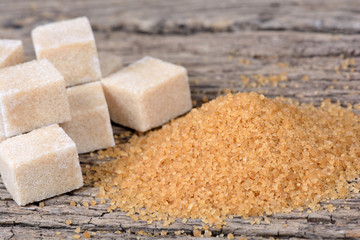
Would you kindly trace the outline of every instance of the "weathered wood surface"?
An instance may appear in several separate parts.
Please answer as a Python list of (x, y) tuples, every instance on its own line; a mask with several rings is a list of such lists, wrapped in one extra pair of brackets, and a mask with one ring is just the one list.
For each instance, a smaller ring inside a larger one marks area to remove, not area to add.
[[(119, 54), (127, 64), (147, 54), (184, 65), (189, 71), (192, 95), (199, 106), (204, 96), (212, 100), (220, 91), (227, 88), (239, 91), (263, 91), (265, 95), (270, 97), (281, 96), (289, 97), (304, 102), (311, 102), (318, 104), (327, 97), (344, 104), (360, 104), (360, 34), (360, 5), (357, 0), (340, 1), (336, 0), (320, 1), (267, 1), (263, 0), (231, 1), (94, 1), (0, 1), (0, 38), (18, 38), (24, 41), (27, 60), (34, 58), (30, 33), (34, 26), (56, 20), (85, 15), (89, 17), (95, 30), (98, 49)], [(107, 204), (99, 204), (89, 207), (71, 207), (68, 203), (72, 200), (77, 202), (88, 201), (96, 195), (97, 189), (87, 185), (79, 190), (46, 200), (43, 209), (36, 203), (20, 208), (12, 200), (0, 180), (0, 239), (51, 239), (72, 238), (76, 227), (81, 227), (81, 231), (98, 232), (93, 238), (105, 239), (122, 238), (150, 238), (134, 234), (140, 230), (151, 233), (158, 233), (162, 230), (169, 232), (167, 238), (183, 238), (187, 236), (175, 236), (174, 231), (184, 230), (185, 234), (192, 235), (193, 225), (202, 225), (200, 220), (189, 220), (186, 225), (179, 221), (168, 227), (163, 227), (161, 223), (147, 224), (143, 222), (135, 222), (119, 211), (107, 213)], [(265, 239), (270, 237), (288, 239), (308, 239), (321, 238), (325, 239), (360, 238), (360, 194), (346, 200), (329, 201), (338, 208), (333, 212), (320, 211), (315, 213), (297, 212), (275, 215), (270, 218), (271, 224), (250, 225), (250, 221), (235, 217), (221, 230), (212, 229), (214, 237), (232, 233), (236, 236), (245, 235), (250, 239)], [(242, 84), (241, 75), (250, 76), (257, 74), (269, 75), (287, 73), (288, 81), (281, 82), (277, 87), (269, 84), (253, 87)], [(98, 162), (85, 153), (80, 158), (82, 166)], [(348, 57), (355, 60), (355, 64), (340, 67)], [(115, 134), (125, 130), (114, 124)], [(64, 223), (68, 219), (72, 220), (71, 226)], [(302, 80), (304, 75), (309, 77), (308, 81)], [(249, 60), (251, 64), (246, 64), (243, 60)], [(122, 233), (115, 233), (119, 229)]]

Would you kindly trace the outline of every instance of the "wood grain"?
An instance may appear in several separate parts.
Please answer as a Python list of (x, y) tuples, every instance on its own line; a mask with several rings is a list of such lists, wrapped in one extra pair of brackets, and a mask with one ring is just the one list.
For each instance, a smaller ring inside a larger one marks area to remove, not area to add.
[(188, 34), (206, 31), (212, 32), (223, 31), (252, 30), (261, 30), (321, 32), (343, 33), (350, 34), (359, 33), (360, 7), (357, 0), (345, 0), (341, 1), (333, 0), (322, 1), (302, 0), (244, 0), (240, 1), (234, 0), (217, 1), (213, 0), (201, 0), (197, 1), (187, 0), (178, 0), (172, 1), (156, 0), (150, 1), (142, 0), (134, 1), (130, 0), (90, 1), (85, 0), (75, 1), (70, 0), (58, 1), (35, 1), (18, 0), (14, 1), (0, 1), (0, 8), (2, 12), (0, 19), (2, 28), (31, 28), (36, 25), (51, 21), (75, 17), (85, 15), (89, 17), (96, 30), (113, 31), (122, 31), (157, 34), (165, 34), (169, 33)]
[[(32, 28), (43, 23), (85, 15), (89, 17), (94, 29), (98, 50), (119, 54), (126, 65), (145, 55), (150, 55), (185, 66), (189, 72), (192, 96), (200, 107), (203, 97), (213, 99), (224, 89), (239, 91), (261, 91), (268, 97), (285, 96), (304, 102), (312, 102), (317, 105), (327, 97), (339, 102), (344, 106), (360, 104), (360, 34), (360, 14), (360, 6), (356, 0), (336, 1), (267, 1), (263, 0), (227, 1), (129, 1), (32, 1), (18, 0), (14, 1), (0, 1), (0, 37), (23, 39), (25, 47), (26, 59), (34, 59), (34, 54), (30, 34)], [(164, 227), (158, 222), (149, 225), (143, 222), (135, 222), (119, 211), (107, 213), (107, 203), (86, 207), (80, 205), (84, 201), (89, 201), (96, 196), (97, 188), (86, 186), (79, 190), (46, 200), (45, 207), (39, 207), (37, 202), (21, 208), (13, 202), (0, 180), (0, 239), (51, 239), (72, 238), (76, 226), (95, 234), (91, 238), (106, 239), (124, 238), (129, 239), (140, 238), (147, 239), (151, 237), (136, 234), (139, 230), (158, 235), (163, 229), (168, 232), (167, 238), (182, 238), (191, 236), (193, 227), (202, 225), (200, 220), (190, 220), (185, 224), (178, 220), (172, 226)], [(250, 239), (267, 239), (271, 237), (285, 239), (360, 239), (360, 193), (351, 199), (330, 201), (337, 208), (334, 212), (320, 211), (315, 213), (295, 212), (288, 214), (276, 214), (270, 218), (271, 223), (250, 224), (250, 220), (235, 217), (229, 220), (223, 229), (212, 229), (213, 236), (224, 237), (231, 232), (237, 237), (245, 235)], [(289, 78), (275, 86), (271, 84), (252, 86), (244, 85), (241, 76), (284, 74)], [(101, 162), (88, 154), (79, 156), (83, 167)], [(117, 135), (126, 129), (114, 124), (114, 131)], [(354, 59), (354, 63), (341, 67), (348, 59)], [(70, 201), (78, 202), (80, 206), (72, 207)], [(185, 232), (179, 236), (174, 235), (179, 229)], [(64, 223), (68, 219), (72, 220), (71, 226)], [(304, 76), (308, 76), (309, 80), (304, 80)], [(359, 115), (360, 110), (353, 110)]]

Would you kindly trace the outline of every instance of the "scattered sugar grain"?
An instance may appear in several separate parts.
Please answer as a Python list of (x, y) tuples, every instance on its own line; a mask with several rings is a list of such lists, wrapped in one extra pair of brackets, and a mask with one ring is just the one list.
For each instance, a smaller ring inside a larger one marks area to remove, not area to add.
[(280, 74), (275, 74), (265, 75), (257, 74), (253, 75), (250, 77), (243, 75), (241, 75), (242, 84), (247, 87), (254, 87), (252, 88), (258, 87), (265, 86), (270, 84), (275, 87), (278, 86), (279, 82), (288, 81), (287, 72), (284, 72)]
[(85, 230), (83, 234), (84, 238), (91, 238), (91, 235), (88, 230)]
[(175, 231), (175, 235), (178, 236), (182, 234), (184, 234), (185, 231), (183, 230), (177, 230), (179, 231)]
[(325, 209), (329, 212), (331, 213), (335, 211), (336, 209), (336, 207), (331, 204), (327, 204), (329, 205), (324, 205), (326, 206)]
[(309, 81), (309, 76), (307, 75), (303, 75), (305, 76), (302, 76), (301, 80), (304, 81)]
[(167, 234), (168, 233), (164, 230), (163, 230), (160, 232), (161, 236), (166, 236)]
[(78, 234), (74, 234), (76, 235), (73, 235), (73, 239), (80, 239), (82, 237)]
[(45, 203), (44, 202), (40, 202), (39, 205), (39, 207), (43, 208), (45, 205)]
[(65, 221), (66, 225), (71, 225), (72, 223), (73, 222), (69, 219), (68, 219)]
[(245, 235), (241, 235), (239, 238), (239, 240), (248, 240), (246, 236)]
[(196, 237), (200, 237), (202, 234), (201, 230), (197, 229), (194, 229), (193, 232), (193, 236)]
[(89, 203), (87, 201), (83, 201), (82, 204), (83, 206), (88, 207), (89, 207)]
[(279, 61), (276, 65), (281, 68), (287, 68), (290, 66), (286, 63), (280, 62)]
[(56, 235), (61, 235), (61, 232), (56, 232)]
[(241, 58), (239, 58), (238, 61), (239, 64), (251, 65), (252, 64), (250, 60)]
[(231, 239), (230, 240), (234, 239), (234, 235), (231, 233), (230, 232), (227, 236), (227, 239)]
[(75, 230), (76, 233), (80, 233), (81, 232), (81, 228), (79, 227), (78, 226)]
[(212, 236), (212, 232), (208, 230), (205, 230), (204, 235), (204, 237), (211, 237)]

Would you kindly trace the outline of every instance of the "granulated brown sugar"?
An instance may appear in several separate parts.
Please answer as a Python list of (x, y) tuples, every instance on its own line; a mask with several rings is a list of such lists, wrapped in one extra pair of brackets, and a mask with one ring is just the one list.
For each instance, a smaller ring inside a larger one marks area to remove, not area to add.
[(90, 232), (87, 230), (85, 230), (83, 234), (84, 238), (90, 238), (91, 236)]
[(242, 75), (240, 76), (242, 84), (247, 87), (259, 87), (271, 84), (271, 85), (275, 87), (278, 86), (279, 82), (288, 81), (287, 72), (284, 72), (280, 74), (263, 75), (257, 74), (247, 77), (249, 76)]
[(86, 171), (88, 181), (95, 181), (95, 186), (99, 186), (99, 197), (110, 200), (110, 211), (119, 208), (140, 219), (150, 222), (154, 220), (163, 220), (166, 226), (178, 218), (200, 218), (206, 223), (221, 227), (227, 215), (236, 215), (244, 217), (269, 215), (279, 212), (289, 212), (294, 209), (308, 207), (313, 210), (320, 209), (319, 201), (347, 197), (353, 184), (346, 182), (359, 176), (360, 170), (360, 117), (349, 110), (341, 108), (339, 104), (331, 104), (329, 100), (322, 103), (318, 109), (311, 105), (299, 105), (295, 102), (278, 99), (269, 99), (255, 93), (239, 93), (234, 95), (221, 96), (184, 116), (175, 120), (159, 129), (139, 136), (134, 135), (127, 144), (121, 144), (102, 152), (102, 157), (112, 156), (117, 159)]

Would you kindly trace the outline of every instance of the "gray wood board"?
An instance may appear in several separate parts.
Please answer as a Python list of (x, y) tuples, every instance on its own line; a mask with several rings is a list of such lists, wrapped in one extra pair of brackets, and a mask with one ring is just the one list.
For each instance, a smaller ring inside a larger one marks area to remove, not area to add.
[[(360, 103), (360, 37), (359, 33), (360, 27), (360, 6), (357, 1), (249, 1), (94, 1), (0, 1), (0, 38), (23, 39), (27, 61), (33, 59), (34, 55), (30, 34), (32, 28), (43, 23), (85, 15), (89, 17), (94, 29), (98, 50), (119, 54), (126, 65), (145, 55), (149, 55), (183, 65), (188, 69), (192, 98), (197, 101), (196, 106), (200, 106), (204, 97), (212, 99), (225, 89), (236, 91), (259, 91), (270, 97), (282, 96), (317, 105), (327, 97), (344, 105)], [(15, 204), (0, 180), (0, 239), (51, 239), (72, 238), (76, 227), (96, 233), (92, 238), (106, 239), (123, 238), (151, 238), (135, 234), (141, 230), (155, 235), (166, 229), (168, 235), (161, 238), (186, 238), (192, 235), (193, 225), (201, 226), (201, 220), (189, 220), (185, 225), (179, 220), (167, 228), (158, 222), (149, 225), (143, 222), (135, 222), (120, 211), (107, 213), (107, 203), (88, 207), (83, 206), (73, 207), (68, 203), (88, 201), (97, 194), (97, 188), (86, 186), (79, 190), (46, 200), (43, 208), (36, 203), (21, 208)], [(224, 229), (212, 229), (213, 235), (218, 237), (232, 233), (237, 237), (245, 235), (250, 239), (266, 239), (270, 237), (289, 239), (309, 239), (320, 238), (327, 239), (360, 238), (360, 194), (351, 199), (330, 201), (337, 208), (334, 212), (320, 211), (315, 213), (295, 212), (288, 214), (277, 214), (269, 218), (270, 222), (251, 225), (249, 220), (236, 217), (229, 219)], [(281, 74), (285, 72), (289, 81), (280, 82), (276, 87), (270, 84), (249, 86), (243, 84), (241, 76)], [(83, 167), (101, 162), (88, 154), (79, 156)], [(356, 63), (345, 68), (340, 67), (349, 58), (354, 59)], [(121, 133), (125, 129), (113, 123), (115, 134)], [(177, 230), (183, 230), (184, 234), (175, 236)], [(65, 223), (68, 218), (73, 222), (70, 226)], [(308, 82), (302, 79), (308, 75)], [(118, 229), (123, 233), (115, 233)], [(251, 61), (246, 65), (245, 60)]]

